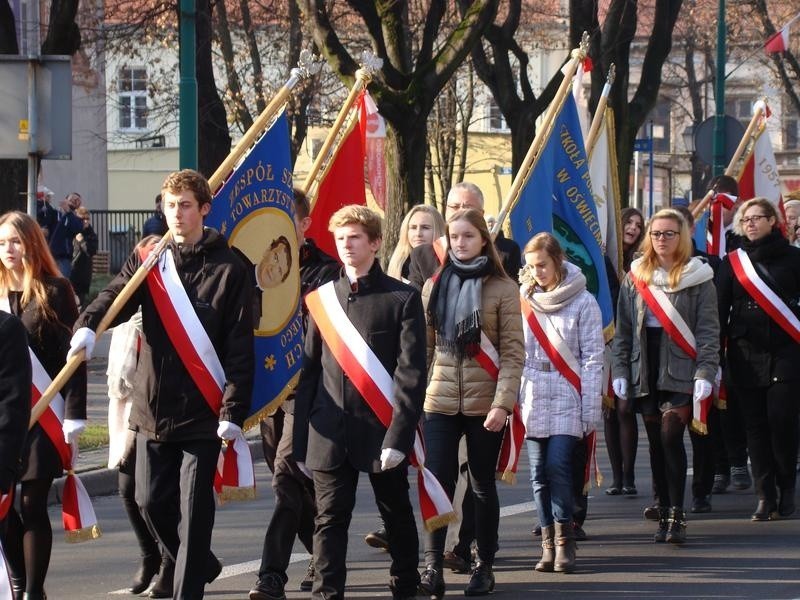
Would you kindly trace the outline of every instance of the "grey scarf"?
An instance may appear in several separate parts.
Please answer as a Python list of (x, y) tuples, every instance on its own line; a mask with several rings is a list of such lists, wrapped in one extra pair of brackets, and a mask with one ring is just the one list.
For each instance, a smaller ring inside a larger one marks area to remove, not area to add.
[(566, 261), (562, 265), (562, 280), (556, 288), (550, 291), (545, 291), (535, 283), (533, 276), (533, 268), (527, 265), (520, 271), (520, 279), (523, 295), (537, 312), (555, 312), (568, 305), (578, 293), (586, 289), (586, 278), (578, 267)]
[(482, 255), (467, 263), (459, 261), (453, 253), (449, 251), (449, 261), (442, 271), (431, 293), (430, 306), (435, 308), (431, 315), (437, 334), (437, 347), (448, 354), (474, 356), (480, 344), (481, 322), (480, 318), (482, 287), (482, 277), (489, 274), (490, 265), (488, 257)]

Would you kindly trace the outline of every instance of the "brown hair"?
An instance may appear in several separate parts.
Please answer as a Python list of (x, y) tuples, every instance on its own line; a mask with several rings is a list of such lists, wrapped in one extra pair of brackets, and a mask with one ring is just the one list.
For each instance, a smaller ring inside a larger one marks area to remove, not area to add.
[(623, 241), (623, 268), (625, 272), (630, 271), (630, 265), (636, 252), (639, 250), (645, 231), (645, 221), (641, 212), (634, 207), (627, 207), (622, 210), (620, 218), (621, 230), (620, 235), (624, 232), (625, 225), (635, 217), (638, 217), (641, 223), (639, 237), (626, 249)]
[[(21, 304), (23, 308), (35, 299), (44, 318), (54, 321), (59, 320), (48, 303), (47, 290), (43, 280), (45, 276), (56, 277), (62, 276), (48, 246), (43, 233), (37, 222), (23, 212), (13, 211), (0, 216), (0, 226), (7, 224), (12, 227), (20, 238), (23, 249), (22, 263), (23, 267), (23, 286)], [(0, 261), (0, 294), (7, 296), (11, 288), (11, 273)]]
[(676, 287), (680, 279), (683, 268), (692, 257), (692, 242), (688, 224), (681, 213), (671, 208), (667, 208), (658, 211), (649, 221), (646, 234), (642, 243), (642, 260), (635, 275), (641, 279), (647, 284), (651, 282), (653, 274), (660, 265), (652, 241), (650, 232), (655, 221), (663, 219), (672, 219), (678, 224), (679, 234), (679, 243), (675, 255), (675, 262), (669, 272), (668, 281), (671, 288)]
[[(449, 238), (450, 224), (461, 220), (466, 221), (476, 228), (485, 242), (481, 254), (487, 256), (492, 266), (493, 273), (501, 277), (508, 277), (504, 269), (494, 244), (481, 210), (470, 208), (457, 210), (447, 221), (446, 234), (449, 243)], [(444, 265), (450, 261), (449, 253)]]
[(563, 279), (564, 274), (563, 269), (563, 264), (566, 260), (565, 254), (557, 239), (551, 233), (545, 232), (540, 232), (528, 241), (523, 250), (523, 257), (529, 253), (543, 251), (555, 262), (555, 269), (556, 285), (560, 284)]
[(293, 194), (296, 214), (300, 220), (309, 217), (310, 213), (310, 203), (304, 191), (296, 187), (293, 190)]
[(192, 191), (200, 207), (211, 202), (212, 198), (212, 194), (207, 179), (200, 173), (191, 169), (184, 169), (169, 174), (162, 185), (161, 193), (168, 192), (174, 194), (179, 194), (184, 191)]
[(343, 207), (336, 211), (330, 218), (329, 223), (328, 230), (333, 233), (336, 229), (347, 225), (358, 224), (362, 226), (370, 241), (374, 241), (378, 239), (382, 239), (382, 229), (380, 216), (374, 211), (363, 205), (358, 205), (352, 204)]

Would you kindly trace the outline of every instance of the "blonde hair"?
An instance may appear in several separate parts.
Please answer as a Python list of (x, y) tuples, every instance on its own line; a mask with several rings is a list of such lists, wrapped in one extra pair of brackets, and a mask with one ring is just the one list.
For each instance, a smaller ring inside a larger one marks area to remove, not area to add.
[(774, 205), (767, 199), (763, 197), (755, 197), (743, 203), (737, 211), (734, 217), (734, 233), (743, 236), (745, 235), (740, 221), (747, 211), (754, 206), (758, 206), (766, 213), (768, 217), (772, 217), (776, 220), (773, 229), (779, 228), (783, 220), (781, 215)]
[(651, 219), (647, 226), (647, 230), (642, 242), (642, 259), (635, 275), (647, 284), (651, 282), (653, 274), (660, 266), (650, 234), (654, 222), (661, 219), (672, 219), (678, 224), (679, 234), (679, 243), (676, 249), (674, 257), (675, 261), (668, 275), (668, 283), (671, 288), (677, 287), (683, 268), (691, 259), (693, 250), (689, 227), (684, 217), (676, 210), (669, 208), (658, 211)]
[(380, 216), (374, 211), (362, 205), (351, 204), (343, 207), (336, 211), (330, 218), (329, 223), (328, 230), (333, 233), (338, 228), (348, 225), (359, 224), (362, 226), (370, 241), (374, 241), (382, 238), (382, 229)]
[[(485, 242), (481, 254), (487, 256), (492, 266), (492, 272), (500, 277), (507, 278), (508, 276), (505, 271), (498, 253), (496, 249), (481, 210), (470, 208), (457, 210), (447, 221), (446, 233), (449, 247), (449, 234), (450, 224), (461, 220), (466, 221), (476, 228)], [(445, 261), (445, 265), (450, 262), (449, 253)]]
[(545, 232), (540, 232), (528, 241), (523, 250), (523, 257), (529, 253), (544, 251), (554, 261), (555, 269), (556, 286), (562, 282), (564, 276), (563, 265), (566, 260), (565, 254), (557, 239), (551, 233)]
[(394, 278), (401, 279), (403, 265), (410, 254), (412, 249), (410, 242), (408, 240), (408, 231), (411, 218), (419, 212), (423, 212), (431, 216), (433, 223), (433, 239), (436, 240), (444, 235), (445, 227), (445, 222), (440, 212), (430, 205), (419, 204), (412, 207), (405, 216), (401, 224), (398, 241), (389, 261), (387, 269), (387, 274)]
[[(0, 226), (7, 224), (14, 229), (21, 241), (23, 250), (22, 261), (23, 270), (21, 307), (26, 307), (32, 300), (38, 305), (42, 318), (55, 321), (57, 317), (49, 304), (47, 296), (47, 289), (43, 280), (45, 276), (56, 277), (62, 277), (58, 267), (45, 239), (42, 231), (37, 222), (26, 214), (19, 211), (13, 211), (0, 216)], [(11, 290), (12, 278), (11, 272), (0, 262), (0, 295), (8, 296)]]

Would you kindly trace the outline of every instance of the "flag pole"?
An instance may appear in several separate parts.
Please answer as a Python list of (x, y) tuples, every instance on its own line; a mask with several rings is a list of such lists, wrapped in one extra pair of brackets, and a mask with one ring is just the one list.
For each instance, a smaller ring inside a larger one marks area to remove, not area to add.
[[(292, 90), (300, 80), (308, 79), (320, 70), (322, 62), (308, 50), (302, 50), (297, 66), (291, 70), (290, 77), (227, 157), (208, 180), (212, 191), (216, 191), (236, 164), (240, 160), (286, 102)], [(167, 231), (132, 276), (116, 297), (96, 329), (95, 336), (99, 337), (105, 332), (122, 309), (143, 282), (172, 238), (171, 232)], [(65, 385), (85, 359), (85, 350), (81, 351), (69, 359), (32, 408), (29, 424), (29, 429), (35, 424), (46, 410), (54, 397)]]
[(613, 62), (609, 68), (607, 79), (601, 94), (586, 141), (585, 148), (587, 157), (590, 157), (599, 137), (600, 130), (605, 120), (605, 113), (611, 89), (615, 80), (616, 70), (615, 65)]
[(579, 48), (572, 50), (570, 59), (563, 69), (564, 77), (547, 111), (541, 127), (539, 128), (507, 195), (503, 207), (491, 232), (494, 237), (500, 231), (503, 221), (519, 200), (519, 194), (529, 175), (534, 168), (544, 146), (548, 140), (554, 126), (556, 116), (562, 108), (570, 89), (573, 78), (579, 65), (584, 59), (588, 51), (589, 38), (588, 33), (584, 31)]
[[(737, 165), (760, 123), (761, 118), (766, 110), (766, 102), (763, 100), (755, 103), (755, 110), (750, 122), (745, 132), (740, 141), (738, 146), (727, 167), (724, 174), (728, 176), (733, 176), (736, 171)], [(706, 209), (713, 198), (715, 190), (712, 187), (705, 195), (692, 212), (693, 216), (697, 219)]]
[(325, 163), (329, 161), (334, 150), (333, 145), (341, 140), (339, 135), (346, 120), (350, 115), (350, 110), (354, 104), (360, 92), (365, 89), (377, 71), (381, 69), (384, 60), (365, 50), (362, 54), (361, 66), (356, 72), (355, 81), (328, 134), (310, 169), (302, 188), (309, 199), (312, 212), (316, 201), (315, 194), (309, 194)]

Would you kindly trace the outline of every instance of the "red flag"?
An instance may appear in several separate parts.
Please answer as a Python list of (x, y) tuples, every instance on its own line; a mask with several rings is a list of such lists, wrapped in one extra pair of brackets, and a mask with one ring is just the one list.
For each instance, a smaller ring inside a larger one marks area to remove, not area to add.
[[(339, 145), (331, 164), (324, 174), (317, 191), (316, 200), (311, 214), (312, 222), (305, 235), (314, 240), (321, 249), (333, 257), (338, 257), (332, 234), (328, 230), (328, 224), (331, 216), (341, 207), (351, 204), (366, 205), (364, 174), (365, 157), (364, 150), (364, 130), (356, 124), (345, 136)], [(360, 112), (360, 104), (353, 109)]]
[(789, 44), (789, 28), (788, 25), (775, 33), (765, 42), (764, 47), (765, 52), (769, 54), (772, 53), (780, 53), (788, 50)]

